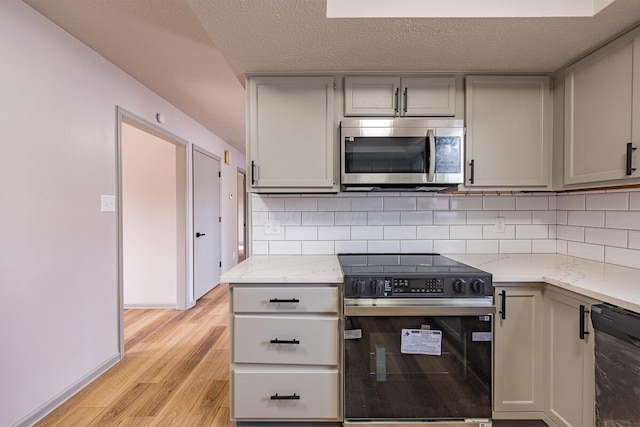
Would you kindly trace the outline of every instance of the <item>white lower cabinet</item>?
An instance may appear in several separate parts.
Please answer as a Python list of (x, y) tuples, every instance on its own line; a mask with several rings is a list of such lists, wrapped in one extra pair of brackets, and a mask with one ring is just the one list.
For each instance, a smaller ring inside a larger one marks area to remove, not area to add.
[(545, 317), (548, 323), (547, 330), (547, 348), (545, 356), (545, 369), (549, 378), (548, 399), (548, 414), (553, 422), (562, 427), (594, 427), (595, 407), (594, 338), (589, 313), (591, 305), (597, 302), (576, 294), (559, 290), (547, 290), (545, 297)]
[(543, 283), (526, 286), (495, 286), (495, 297), (499, 313), (495, 315), (494, 329), (495, 333), (494, 342), (494, 417), (510, 419), (531, 418), (539, 418), (544, 409), (543, 352)]
[(306, 370), (298, 371), (290, 369), (283, 369), (266, 372), (262, 370), (246, 369), (239, 368), (233, 371), (232, 380), (234, 385), (233, 396), (235, 417), (239, 419), (336, 419), (339, 415), (339, 408), (336, 392), (339, 386), (339, 377), (338, 370)]
[(341, 353), (339, 287), (335, 285), (314, 284), (310, 285), (256, 284), (231, 284), (230, 373), (231, 398), (230, 407), (232, 420), (263, 421), (268, 422), (341, 421), (342, 380), (340, 371)]

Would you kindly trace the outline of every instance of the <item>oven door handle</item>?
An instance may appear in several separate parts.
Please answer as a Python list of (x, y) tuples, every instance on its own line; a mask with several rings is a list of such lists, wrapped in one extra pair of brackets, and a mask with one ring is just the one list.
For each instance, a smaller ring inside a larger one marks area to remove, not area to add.
[(427, 139), (429, 143), (428, 169), (427, 176), (427, 182), (432, 183), (434, 182), (435, 171), (436, 161), (436, 145), (435, 134), (433, 129), (427, 129)]
[(436, 306), (414, 305), (390, 306), (364, 306), (366, 305), (352, 306), (346, 305), (343, 312), (347, 316), (413, 316), (473, 316), (490, 315), (496, 312), (496, 306)]

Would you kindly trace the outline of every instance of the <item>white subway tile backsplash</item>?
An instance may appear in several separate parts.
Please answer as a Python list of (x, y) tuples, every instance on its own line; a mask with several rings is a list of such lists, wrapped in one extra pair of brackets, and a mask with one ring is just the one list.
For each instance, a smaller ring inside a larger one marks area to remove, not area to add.
[(483, 210), (483, 198), (480, 196), (451, 196), (450, 199), (450, 210)]
[(417, 198), (417, 210), (449, 210), (449, 197), (445, 196), (422, 196)]
[(265, 197), (254, 195), (251, 201), (251, 206), (252, 212), (265, 211), (269, 212), (280, 211), (284, 211), (284, 198), (280, 197)]
[(629, 195), (628, 191), (623, 193), (608, 193), (586, 194), (586, 210), (590, 211), (595, 210), (600, 210), (604, 211), (609, 210), (628, 210), (629, 206)]
[(335, 225), (366, 225), (368, 213), (366, 212), (335, 212)]
[(516, 239), (549, 239), (549, 229), (548, 225), (516, 225)]
[(556, 246), (557, 248), (557, 252), (558, 254), (567, 255), (568, 247), (568, 242), (564, 240), (557, 240)]
[(584, 227), (571, 226), (557, 225), (557, 239), (562, 240), (569, 240), (573, 241), (584, 242), (584, 236), (585, 234)]
[(400, 242), (396, 240), (373, 240), (375, 241), (370, 240), (367, 244), (367, 253), (396, 253), (400, 252)]
[(298, 227), (290, 226), (285, 228), (285, 240), (318, 240), (318, 227)]
[(466, 211), (434, 211), (434, 224), (439, 225), (444, 225), (448, 224), (453, 225), (466, 223)]
[(269, 242), (267, 241), (254, 241), (252, 244), (251, 250), (251, 254), (254, 255), (268, 255), (269, 253)]
[(269, 254), (274, 255), (300, 255), (302, 252), (301, 241), (269, 241)]
[(383, 207), (383, 197), (367, 197), (365, 198), (351, 198), (351, 211), (382, 211)]
[(301, 212), (269, 212), (269, 221), (272, 221), (276, 223), (284, 226), (289, 225), (301, 225)]
[(515, 239), (516, 235), (516, 225), (506, 225), (504, 232), (497, 232), (495, 225), (483, 225), (483, 239), (491, 239), (499, 240), (508, 239)]
[(532, 253), (532, 244), (531, 240), (500, 240), (499, 245), (499, 249), (500, 253)]
[(293, 198), (289, 197), (284, 199), (286, 211), (309, 211), (313, 212), (318, 210), (318, 201), (316, 197), (308, 198)]
[(356, 240), (341, 241), (337, 240), (335, 243), (335, 254), (350, 253), (367, 253), (367, 241), (354, 241)]
[(269, 218), (269, 213), (265, 211), (266, 212), (253, 212), (252, 215), (252, 225), (256, 226), (257, 225), (263, 225), (267, 223)]
[(557, 197), (557, 210), (585, 210), (585, 195), (569, 195), (563, 194), (558, 196)]
[(383, 209), (386, 211), (390, 210), (393, 211), (415, 211), (417, 203), (415, 197), (383, 197)]
[(586, 227), (585, 230), (585, 242), (593, 244), (609, 246), (627, 247), (628, 235), (628, 230), (622, 230), (599, 228)]
[(416, 226), (384, 226), (384, 239), (387, 240), (398, 239), (403, 240), (416, 239)]
[(533, 217), (532, 224), (546, 224), (550, 225), (551, 224), (556, 225), (556, 211), (549, 210), (551, 211), (533, 211)]
[(605, 212), (597, 211), (568, 211), (568, 225), (573, 226), (604, 227), (605, 221)]
[(318, 240), (348, 240), (352, 238), (351, 233), (352, 227), (346, 226), (332, 226), (328, 227), (318, 227)]
[(427, 225), (433, 223), (433, 211), (404, 211), (400, 213), (400, 225)]
[(625, 229), (636, 230), (640, 230), (640, 212), (636, 211), (628, 211), (624, 212), (618, 211), (613, 211), (609, 212), (606, 212), (606, 227), (609, 228)]
[(596, 261), (604, 262), (604, 246), (585, 243), (569, 241), (568, 246), (567, 254), (571, 256), (588, 259)]
[(432, 240), (435, 239), (439, 239), (443, 240), (445, 239), (449, 239), (449, 226), (439, 226), (417, 226), (417, 239), (428, 239)]
[(434, 253), (447, 254), (466, 253), (466, 240), (434, 240)]
[(333, 241), (302, 241), (302, 255), (318, 255), (333, 254), (335, 253), (334, 248), (335, 245)]
[(468, 240), (467, 242), (466, 249), (467, 253), (477, 253), (481, 254), (484, 253), (499, 253), (499, 240)]
[(640, 210), (640, 191), (634, 191), (629, 193), (630, 200), (629, 201), (629, 209), (632, 210)]
[(484, 210), (516, 210), (516, 201), (515, 197), (511, 196), (484, 196)]
[(557, 239), (557, 226), (555, 225), (549, 225), (549, 239)]
[(505, 224), (532, 224), (532, 211), (501, 211), (501, 216), (505, 218)]
[(334, 198), (318, 198), (317, 204), (318, 208), (318, 211), (328, 211), (335, 212), (342, 211), (342, 212), (350, 210), (350, 198), (344, 197), (338, 197)]
[(556, 221), (557, 225), (567, 225), (568, 221), (568, 211), (556, 211)]
[(640, 249), (640, 232), (636, 231), (629, 231), (628, 247), (632, 249)]
[(450, 239), (483, 239), (483, 225), (451, 225), (450, 228)]
[(549, 196), (516, 196), (516, 210), (549, 210)]
[(301, 225), (318, 225), (322, 226), (327, 225), (334, 225), (334, 212), (301, 212)]
[(382, 240), (384, 237), (384, 226), (351, 226), (351, 238), (357, 240)]
[(549, 196), (549, 210), (551, 211), (555, 211), (557, 208), (557, 195), (554, 194)]
[(400, 212), (368, 212), (368, 225), (400, 225)]
[(547, 254), (552, 253), (550, 254), (556, 253), (557, 249), (556, 244), (557, 243), (555, 239), (550, 240), (532, 240), (532, 253), (542, 254), (543, 253)]
[(401, 240), (400, 245), (400, 253), (430, 253), (434, 252), (433, 247), (433, 240)]
[(265, 234), (265, 225), (257, 225), (252, 227), (252, 234), (253, 240), (263, 241), (270, 240), (284, 240), (285, 232), (285, 227), (280, 227), (279, 233), (275, 234)]
[(640, 269), (640, 251), (632, 249), (627, 249), (611, 247), (605, 247), (605, 262), (614, 264), (633, 268)]
[(476, 224), (495, 224), (496, 218), (500, 216), (500, 211), (468, 211), (467, 214), (467, 225)]

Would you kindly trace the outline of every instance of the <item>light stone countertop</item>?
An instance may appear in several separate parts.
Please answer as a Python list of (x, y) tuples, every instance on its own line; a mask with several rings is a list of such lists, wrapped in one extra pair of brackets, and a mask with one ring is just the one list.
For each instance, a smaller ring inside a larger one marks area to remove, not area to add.
[[(448, 257), (491, 273), (495, 284), (510, 282), (545, 282), (590, 298), (610, 303), (640, 313), (640, 270), (557, 254), (442, 254)], [(341, 269), (336, 255), (256, 255), (249, 258), (223, 274), (220, 279), (222, 283), (256, 283), (275, 284), (298, 283), (341, 283), (343, 279)]]

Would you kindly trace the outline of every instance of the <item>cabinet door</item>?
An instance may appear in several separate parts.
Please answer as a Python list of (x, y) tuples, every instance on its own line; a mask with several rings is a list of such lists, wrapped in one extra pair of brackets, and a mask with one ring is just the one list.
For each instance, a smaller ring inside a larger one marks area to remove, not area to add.
[[(543, 318), (542, 291), (540, 287), (496, 287), (496, 303), (500, 312), (495, 317), (494, 360), (494, 411), (501, 412), (544, 411), (543, 401)], [(517, 413), (507, 418), (518, 418)]]
[(386, 77), (365, 76), (361, 77), (345, 77), (345, 95), (344, 116), (394, 116), (399, 114), (399, 87), (400, 79), (396, 77)]
[(467, 133), (467, 168), (466, 182), (468, 186), (527, 187), (547, 187), (550, 183), (551, 145), (552, 137), (552, 122), (549, 80), (548, 76), (473, 76), (467, 78), (466, 103)]
[[(590, 303), (553, 291), (548, 291), (546, 306), (546, 317), (549, 323), (547, 340), (548, 348), (547, 372), (549, 376), (549, 416), (558, 426), (589, 427), (594, 425), (594, 408), (595, 396), (593, 331), (591, 327), (589, 315), (581, 312), (581, 304), (586, 310), (590, 309)], [(588, 334), (581, 338), (579, 334), (581, 322)]]
[(565, 184), (605, 181), (626, 178), (626, 144), (632, 141), (632, 102), (634, 81), (633, 72), (634, 49), (640, 54), (639, 42), (627, 37), (617, 41), (603, 50), (595, 53), (566, 69), (565, 80)]
[(455, 116), (456, 110), (456, 90), (454, 77), (417, 77), (413, 78), (401, 78), (401, 97), (402, 101), (401, 112), (402, 116)]
[(249, 79), (249, 169), (251, 186), (255, 188), (315, 188), (335, 190), (334, 166), (334, 122), (333, 77), (261, 77)]

